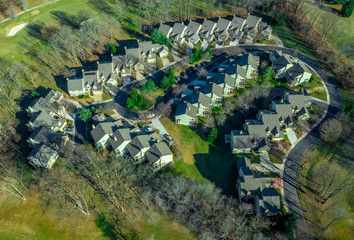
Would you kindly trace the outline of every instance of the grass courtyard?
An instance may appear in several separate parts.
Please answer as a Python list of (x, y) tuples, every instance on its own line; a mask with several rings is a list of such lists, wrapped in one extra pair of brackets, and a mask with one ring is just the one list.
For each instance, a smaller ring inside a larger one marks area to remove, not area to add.
[(229, 146), (225, 145), (223, 132), (219, 131), (218, 139), (214, 145), (210, 145), (188, 127), (182, 125), (178, 125), (169, 119), (165, 118), (161, 120), (161, 121), (175, 141), (177, 146), (177, 157), (176, 162), (165, 170), (170, 172), (173, 174), (183, 174), (193, 179), (195, 179), (201, 182), (206, 182), (210, 181), (223, 190), (224, 193), (228, 195), (235, 195), (236, 191), (235, 185), (236, 183), (237, 169), (236, 165), (237, 157), (232, 155)]

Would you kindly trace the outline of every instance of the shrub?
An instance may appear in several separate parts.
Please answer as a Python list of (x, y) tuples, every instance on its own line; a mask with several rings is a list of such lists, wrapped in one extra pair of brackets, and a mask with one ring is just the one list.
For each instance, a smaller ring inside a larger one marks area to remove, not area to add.
[(147, 83), (142, 86), (141, 89), (142, 91), (147, 92), (155, 91), (155, 84), (153, 80), (151, 79), (149, 79)]
[(36, 91), (32, 91), (31, 96), (31, 97), (36, 98), (34, 97), (38, 97), (41, 95)]
[(212, 110), (212, 114), (216, 114), (221, 113), (223, 112), (223, 108), (221, 107), (213, 107)]
[(79, 114), (78, 118), (84, 122), (86, 122), (92, 117), (92, 113), (89, 109), (85, 108), (81, 110)]
[(213, 128), (209, 134), (207, 138), (207, 142), (210, 144), (213, 144), (217, 138), (217, 135), (218, 133), (216, 128)]

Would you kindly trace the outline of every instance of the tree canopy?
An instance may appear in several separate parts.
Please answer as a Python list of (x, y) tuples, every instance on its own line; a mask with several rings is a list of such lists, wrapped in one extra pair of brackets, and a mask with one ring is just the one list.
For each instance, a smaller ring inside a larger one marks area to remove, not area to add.
[(92, 113), (90, 109), (85, 108), (81, 110), (79, 114), (78, 118), (84, 122), (86, 122), (92, 117)]
[(140, 111), (146, 110), (147, 108), (147, 101), (145, 97), (140, 94), (139, 94), (138, 90), (134, 89), (130, 92), (129, 98), (128, 96), (126, 103), (128, 109), (132, 109)]
[(155, 28), (152, 33), (151, 36), (152, 41), (155, 43), (161, 44), (164, 45), (169, 46), (171, 45), (170, 40), (171, 39), (169, 39), (165, 36), (164, 35), (162, 32)]

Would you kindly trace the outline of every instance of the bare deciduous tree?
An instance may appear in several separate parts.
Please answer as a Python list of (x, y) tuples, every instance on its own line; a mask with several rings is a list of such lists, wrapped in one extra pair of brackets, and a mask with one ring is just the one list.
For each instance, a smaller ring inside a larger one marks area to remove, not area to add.
[(342, 128), (341, 124), (338, 120), (333, 118), (334, 119), (329, 119), (327, 120), (323, 123), (322, 124), (320, 128), (320, 134), (323, 140), (327, 142), (333, 142), (337, 140), (341, 134), (342, 132)]
[(2, 192), (10, 194), (19, 197), (24, 200), (26, 200), (25, 194), (27, 190), (27, 188), (24, 183), (22, 177), (20, 170), (15, 167), (8, 164), (7, 164), (5, 159), (6, 157), (5, 155), (1, 155), (0, 158), (0, 189)]

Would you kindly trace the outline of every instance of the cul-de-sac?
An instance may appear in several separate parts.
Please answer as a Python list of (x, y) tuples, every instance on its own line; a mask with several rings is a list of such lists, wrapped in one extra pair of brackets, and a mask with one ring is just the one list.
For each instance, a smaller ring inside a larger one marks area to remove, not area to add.
[(0, 239), (16, 239), (183, 240), (213, 240), (354, 239), (353, 205), (354, 199), (354, 97), (354, 0), (51, 0), (0, 0)]

